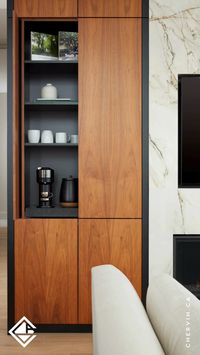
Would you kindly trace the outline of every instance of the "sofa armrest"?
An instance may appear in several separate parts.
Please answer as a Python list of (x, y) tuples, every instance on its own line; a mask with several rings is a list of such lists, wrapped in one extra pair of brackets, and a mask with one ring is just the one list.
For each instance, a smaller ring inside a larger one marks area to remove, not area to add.
[(104, 265), (92, 268), (92, 303), (93, 325), (93, 333), (94, 355), (163, 355), (164, 353), (156, 336), (140, 300), (134, 288), (124, 274), (112, 265)]
[(184, 287), (169, 275), (164, 274), (155, 278), (150, 284), (147, 294), (147, 311), (152, 324), (166, 354), (167, 355), (200, 355), (200, 301)]

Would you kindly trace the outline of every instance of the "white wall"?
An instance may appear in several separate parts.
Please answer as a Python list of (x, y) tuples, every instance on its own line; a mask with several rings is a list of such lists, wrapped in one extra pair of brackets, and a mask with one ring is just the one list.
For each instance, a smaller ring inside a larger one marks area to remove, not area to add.
[(0, 7), (0, 48), (3, 49), (1, 48), (5, 48), (7, 47), (6, 42), (7, 44), (7, 13), (5, 9), (1, 9)]
[(5, 0), (0, 0), (0, 9), (6, 9), (7, 1)]
[(7, 93), (7, 89), (6, 70), (7, 72), (6, 63), (6, 49), (0, 49), (0, 226), (6, 226), (7, 210)]
[(178, 142), (178, 127), (177, 80), (178, 74), (185, 73), (200, 73), (200, 0), (150, 0), (150, 239), (149, 243), (150, 249), (150, 276), (156, 275), (157, 273), (166, 272), (172, 273), (172, 248), (173, 234), (184, 233), (200, 233), (200, 189), (178, 189), (178, 178), (177, 174), (178, 164), (178, 156), (177, 152)]

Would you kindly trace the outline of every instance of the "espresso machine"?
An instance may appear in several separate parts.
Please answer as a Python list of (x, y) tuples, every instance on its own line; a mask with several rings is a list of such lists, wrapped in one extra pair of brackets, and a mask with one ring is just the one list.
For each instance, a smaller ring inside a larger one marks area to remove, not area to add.
[(36, 174), (37, 182), (39, 185), (39, 208), (50, 208), (54, 207), (53, 204), (53, 198), (52, 185), (54, 181), (54, 170), (48, 167), (38, 167), (36, 171)]

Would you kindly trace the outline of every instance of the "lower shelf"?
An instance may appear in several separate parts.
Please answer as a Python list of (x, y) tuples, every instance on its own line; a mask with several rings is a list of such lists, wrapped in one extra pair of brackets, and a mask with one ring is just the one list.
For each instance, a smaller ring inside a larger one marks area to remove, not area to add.
[(77, 218), (78, 216), (78, 208), (69, 208), (71, 207), (65, 208), (57, 206), (52, 208), (39, 208), (35, 206), (31, 206), (31, 207), (26, 208), (26, 217), (29, 218)]

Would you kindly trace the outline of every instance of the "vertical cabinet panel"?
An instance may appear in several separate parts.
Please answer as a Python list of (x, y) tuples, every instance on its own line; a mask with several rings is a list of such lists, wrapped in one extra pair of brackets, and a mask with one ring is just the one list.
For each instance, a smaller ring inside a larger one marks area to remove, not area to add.
[(60, 17), (77, 17), (77, 0), (22, 0), (14, 0), (14, 8), (16, 11), (18, 17), (55, 17), (53, 18)]
[(13, 91), (12, 95), (13, 97), (13, 124), (12, 128), (13, 148), (13, 218), (20, 218), (20, 160), (19, 162), (20, 156), (20, 146), (19, 139), (20, 135), (19, 112), (19, 97), (20, 89), (19, 82), (20, 84), (19, 77), (19, 57), (20, 59), (19, 52), (19, 21), (16, 15), (15, 11), (13, 11), (13, 56), (12, 63)]
[(112, 264), (124, 272), (133, 284), (140, 296), (141, 294), (141, 220), (106, 220), (88, 219), (88, 220), (79, 220), (79, 323), (91, 323), (91, 267), (103, 264)]
[(77, 220), (36, 219), (32, 220), (15, 220), (15, 319), (16, 321), (24, 315), (35, 324), (69, 324), (77, 323)]
[(142, 15), (142, 1), (140, 0), (78, 0), (78, 12), (80, 17), (141, 17)]
[(79, 202), (79, 217), (84, 218), (141, 218), (141, 212), (141, 20), (137, 19), (79, 19), (79, 26)]

